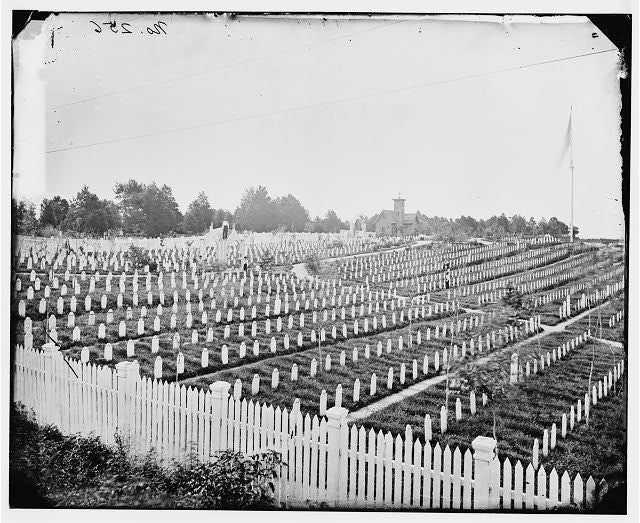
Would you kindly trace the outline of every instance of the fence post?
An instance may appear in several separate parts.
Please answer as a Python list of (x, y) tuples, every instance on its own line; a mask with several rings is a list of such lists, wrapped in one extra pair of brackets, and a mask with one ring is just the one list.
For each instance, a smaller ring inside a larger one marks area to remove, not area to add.
[(38, 417), (44, 424), (56, 424), (61, 429), (59, 422), (59, 413), (58, 409), (59, 403), (59, 399), (55, 393), (54, 386), (54, 371), (57, 359), (62, 358), (62, 354), (59, 351), (59, 347), (54, 343), (50, 341), (42, 345), (43, 356), (44, 360), (44, 379), (45, 383), (44, 392), (45, 407), (44, 412), (39, 413)]
[(347, 408), (334, 406), (330, 408), (326, 411), (328, 444), (327, 469), (327, 499), (329, 503), (338, 506), (340, 500), (346, 499), (346, 488), (345, 492), (341, 492), (341, 487), (346, 487), (346, 483), (346, 478), (341, 478), (341, 460), (347, 459), (346, 454), (341, 456), (341, 433), (343, 425), (346, 426), (346, 417), (348, 413)]
[(116, 432), (118, 432), (127, 446), (131, 444), (130, 432), (133, 427), (130, 426), (131, 410), (135, 403), (133, 395), (135, 380), (139, 375), (139, 365), (137, 361), (122, 361), (116, 364), (117, 382), (117, 419)]
[(226, 448), (221, 448), (221, 433), (222, 417), (226, 415), (227, 411), (230, 383), (225, 381), (216, 381), (209, 386), (212, 396), (212, 415), (211, 438), (211, 453), (215, 452), (219, 450), (226, 450)]
[(474, 506), (474, 510), (485, 510), (489, 508), (489, 488), (491, 484), (491, 463), (494, 458), (494, 451), (496, 446), (496, 442), (493, 438), (482, 436), (477, 436), (472, 442), (474, 466), (474, 488), (473, 492)]

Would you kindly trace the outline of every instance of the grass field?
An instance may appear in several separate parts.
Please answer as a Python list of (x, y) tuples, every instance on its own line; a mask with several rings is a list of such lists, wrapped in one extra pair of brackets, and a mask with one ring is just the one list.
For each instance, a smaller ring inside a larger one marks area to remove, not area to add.
[[(567, 356), (515, 386), (515, 392), (508, 403), (498, 408), (496, 430), (500, 454), (513, 460), (530, 461), (534, 437), (541, 441), (544, 429), (550, 430), (552, 423), (556, 423), (558, 431), (558, 445), (545, 459), (540, 454), (541, 464), (560, 467), (564, 464), (574, 463), (581, 458), (572, 454), (577, 446), (588, 449), (595, 444), (609, 450), (606, 458), (580, 460), (579, 472), (601, 477), (616, 469), (624, 460), (619, 440), (609, 441), (607, 433), (598, 434), (579, 425), (564, 441), (559, 435), (562, 413), (569, 414), (570, 407), (587, 392), (592, 357), (594, 361), (592, 380), (598, 381), (624, 356), (623, 352), (597, 342), (591, 341), (569, 352)], [(456, 422), (452, 415), (456, 394), (451, 396), (448, 430), (443, 436), (439, 431), (439, 411), (445, 400), (444, 384), (439, 384), (434, 390), (429, 389), (398, 404), (380, 411), (365, 419), (363, 426), (383, 428), (395, 434), (403, 434), (406, 424), (411, 425), (417, 435), (424, 437), (423, 423), (425, 414), (429, 413), (432, 417), (433, 429), (433, 443), (468, 448), (475, 437), (479, 435), (491, 436), (493, 432), (493, 414), (489, 403), (483, 408), (479, 397), (476, 415), (471, 417), (468, 407), (468, 395), (460, 395), (463, 406), (463, 419)], [(614, 407), (624, 401), (625, 388), (618, 382), (617, 393), (592, 407), (592, 417), (616, 417)], [(583, 455), (592, 455), (584, 449)], [(616, 459), (611, 460), (612, 452)], [(606, 423), (601, 420), (596, 423)]]

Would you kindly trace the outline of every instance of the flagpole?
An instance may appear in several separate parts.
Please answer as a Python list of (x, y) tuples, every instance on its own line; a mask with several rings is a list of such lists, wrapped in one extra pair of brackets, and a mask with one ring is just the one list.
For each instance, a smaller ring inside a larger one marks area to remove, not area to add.
[(570, 213), (571, 211), (570, 224), (570, 242), (573, 243), (574, 241), (574, 176), (573, 150), (572, 129), (572, 105), (570, 108), (570, 124), (569, 128), (570, 156), (571, 182), (571, 206)]

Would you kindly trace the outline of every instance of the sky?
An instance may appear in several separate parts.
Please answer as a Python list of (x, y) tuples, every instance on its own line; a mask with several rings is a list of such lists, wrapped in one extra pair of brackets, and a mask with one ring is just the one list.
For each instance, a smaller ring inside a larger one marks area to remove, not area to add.
[[(570, 176), (566, 133), (572, 106), (575, 219), (583, 237), (622, 237), (619, 60), (614, 44), (584, 17), (499, 17), (345, 18), (221, 17), (201, 15), (145, 15), (69, 14), (50, 18), (42, 25), (33, 24), (15, 44), (15, 104), (14, 193), (35, 201), (58, 194), (70, 200), (84, 184), (103, 198), (112, 198), (115, 183), (131, 179), (170, 185), (183, 213), (199, 191), (205, 191), (213, 207), (235, 210), (246, 187), (264, 184), (273, 197), (293, 193), (314, 217), (333, 209), (346, 220), (392, 208), (392, 197), (406, 197), (406, 211), (454, 218), (461, 215), (486, 218), (499, 213), (570, 220)], [(160, 19), (167, 34), (148, 34), (147, 27)], [(102, 22), (116, 21), (117, 35)]]

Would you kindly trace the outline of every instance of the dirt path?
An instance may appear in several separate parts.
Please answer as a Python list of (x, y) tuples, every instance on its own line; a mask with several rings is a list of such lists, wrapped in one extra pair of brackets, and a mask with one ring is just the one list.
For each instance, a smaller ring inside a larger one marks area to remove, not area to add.
[[(350, 412), (347, 417), (348, 423), (366, 418), (383, 409), (399, 402), (407, 398), (422, 392), (435, 385), (447, 379), (447, 374), (442, 374), (417, 383), (394, 394), (385, 397), (356, 411)], [(519, 347), (525, 346), (553, 333), (561, 332), (568, 326), (578, 321), (591, 312), (586, 310), (580, 314), (571, 318), (564, 322), (554, 326), (540, 325), (542, 332), (526, 339), (498, 350), (490, 353), (476, 360), (477, 363), (482, 364), (488, 361), (496, 354), (508, 350), (514, 351)], [(592, 312), (602, 306), (608, 303), (607, 301), (591, 309)], [(598, 340), (611, 344), (615, 344), (618, 342), (610, 342), (607, 340)]]

